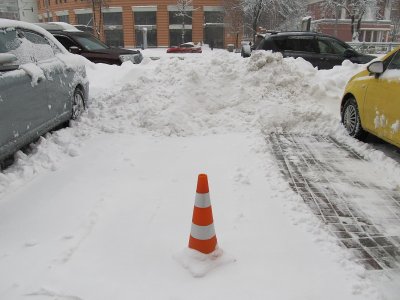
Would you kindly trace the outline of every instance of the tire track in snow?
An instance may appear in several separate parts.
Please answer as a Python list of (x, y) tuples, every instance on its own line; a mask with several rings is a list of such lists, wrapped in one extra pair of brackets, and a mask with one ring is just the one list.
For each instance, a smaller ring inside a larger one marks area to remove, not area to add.
[(65, 264), (70, 261), (72, 257), (79, 249), (84, 242), (90, 235), (97, 223), (99, 218), (99, 212), (103, 205), (104, 199), (100, 199), (102, 200), (97, 201), (89, 214), (87, 219), (86, 219), (84, 224), (80, 226), (81, 232), (75, 240), (73, 235), (68, 235), (65, 239), (71, 240), (75, 241), (73, 245), (61, 255), (61, 257), (54, 260), (55, 263), (60, 264)]

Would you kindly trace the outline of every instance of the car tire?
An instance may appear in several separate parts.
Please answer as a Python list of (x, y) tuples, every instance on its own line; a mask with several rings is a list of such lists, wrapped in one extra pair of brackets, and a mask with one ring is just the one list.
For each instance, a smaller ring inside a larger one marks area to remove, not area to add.
[(347, 100), (343, 106), (342, 117), (342, 122), (347, 131), (349, 135), (360, 140), (364, 140), (368, 134), (362, 127), (361, 121), (359, 113), (358, 106), (356, 100), (352, 97), (348, 99)]
[(82, 114), (86, 107), (85, 99), (83, 91), (79, 88), (76, 88), (74, 91), (72, 102), (72, 115), (71, 119), (74, 120), (75, 120)]

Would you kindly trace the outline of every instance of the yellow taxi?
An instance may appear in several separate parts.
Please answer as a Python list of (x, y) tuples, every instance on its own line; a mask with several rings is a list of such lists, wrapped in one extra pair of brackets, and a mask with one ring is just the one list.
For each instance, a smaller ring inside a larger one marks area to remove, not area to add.
[(369, 132), (374, 135), (400, 148), (400, 47), (386, 54), (382, 59), (373, 62), (368, 65), (367, 69), (357, 74), (351, 78), (347, 84), (341, 104), (341, 120), (350, 136), (363, 140)]

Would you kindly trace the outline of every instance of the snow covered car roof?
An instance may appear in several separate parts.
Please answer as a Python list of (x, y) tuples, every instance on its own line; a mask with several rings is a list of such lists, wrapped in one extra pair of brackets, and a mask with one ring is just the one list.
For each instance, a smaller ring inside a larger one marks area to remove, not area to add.
[(64, 47), (53, 35), (43, 28), (34, 24), (21, 21), (6, 19), (0, 18), (0, 30), (1, 30), (5, 28), (13, 28), (13, 27), (17, 28), (21, 28), (29, 30), (36, 31), (40, 33), (53, 42), (58, 46), (63, 53), (69, 53)]
[(190, 46), (191, 47), (195, 47), (195, 44), (192, 42), (185, 42), (187, 43), (180, 44), (180, 47)]
[(68, 23), (62, 22), (49, 22), (47, 23), (34, 23), (38, 26), (43, 28), (47, 30), (56, 30), (74, 32), (81, 32), (81, 30), (80, 30), (74, 26)]

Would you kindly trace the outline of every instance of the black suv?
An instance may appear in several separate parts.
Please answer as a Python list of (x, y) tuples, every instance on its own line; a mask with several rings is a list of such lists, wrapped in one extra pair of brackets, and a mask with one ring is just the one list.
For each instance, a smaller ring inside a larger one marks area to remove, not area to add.
[[(354, 63), (362, 64), (367, 63), (377, 57), (369, 55), (365, 55), (357, 52), (350, 46), (344, 42), (332, 36), (322, 34), (314, 32), (303, 32), (279, 32), (266, 34), (257, 46), (256, 50), (269, 50), (275, 52), (281, 52), (284, 57), (301, 57), (320, 69), (329, 69), (337, 65), (341, 65), (343, 61), (347, 59)], [(247, 57), (251, 54), (246, 51), (242, 55)]]
[(52, 23), (39, 23), (35, 25), (40, 26), (48, 31), (68, 50), (72, 53), (81, 55), (85, 57), (89, 60), (95, 63), (100, 63), (121, 65), (124, 61), (131, 61), (136, 64), (140, 63), (142, 61), (143, 57), (139, 50), (132, 50), (120, 48), (111, 48), (102, 42), (90, 33), (79, 30), (72, 25), (61, 22), (56, 22)]

